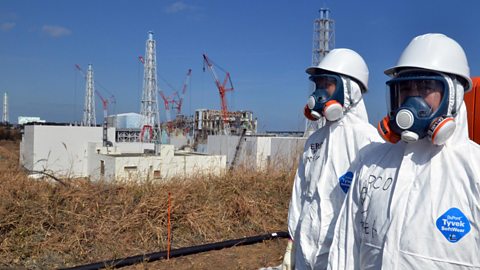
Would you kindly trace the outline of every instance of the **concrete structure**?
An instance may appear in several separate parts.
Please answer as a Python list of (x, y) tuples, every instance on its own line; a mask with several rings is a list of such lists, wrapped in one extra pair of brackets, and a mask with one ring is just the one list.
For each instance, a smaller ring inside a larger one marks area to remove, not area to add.
[(187, 134), (180, 133), (176, 134), (177, 133), (171, 133), (169, 137), (170, 144), (174, 146), (176, 150), (178, 149), (191, 148), (190, 146), (192, 142), (193, 138)]
[(242, 166), (256, 170), (261, 170), (273, 166), (285, 166), (285, 168), (294, 168), (297, 164), (299, 154), (302, 153), (306, 138), (302, 137), (286, 137), (264, 136), (244, 136), (242, 139), (241, 136), (215, 135), (208, 136), (207, 149), (207, 154), (226, 155), (227, 166), (230, 166), (235, 158), (235, 153), (238, 146), (237, 159), (236, 157), (235, 166)]
[(272, 137), (271, 139), (270, 166), (292, 168), (296, 168), (298, 164), (298, 159), (303, 152), (304, 146), (307, 138), (303, 137)]
[[(222, 111), (218, 110), (199, 109), (195, 111), (194, 122), (194, 147), (197, 145), (206, 143), (209, 135), (224, 135), (224, 123)], [(227, 135), (241, 135), (244, 129), (246, 129), (248, 134), (255, 134), (257, 131), (257, 119), (253, 117), (253, 112), (249, 111), (227, 111), (228, 128)]]
[(108, 128), (108, 140), (114, 143), (112, 147), (106, 147), (102, 145), (102, 127), (64, 126), (28, 125), (24, 127), (24, 132), (20, 146), (20, 163), (29, 170), (49, 172), (60, 177), (90, 177), (94, 180), (99, 179), (114, 180), (126, 179), (139, 180), (163, 179), (177, 176), (182, 177), (204, 171), (210, 174), (218, 174), (224, 172), (226, 167), (226, 156), (213, 156), (174, 151), (174, 145), (158, 145), (156, 150), (154, 143), (116, 143), (114, 137), (116, 133), (114, 128)]
[(140, 129), (139, 127), (141, 126), (143, 119), (142, 115), (138, 113), (134, 113), (133, 112), (129, 113), (124, 113), (113, 115), (108, 116), (107, 118), (107, 122), (109, 127), (114, 127), (118, 129)]
[(29, 123), (35, 123), (33, 122), (40, 123), (45, 123), (46, 121), (41, 119), (40, 117), (35, 117), (23, 116), (19, 116), (18, 119), (18, 124), (21, 125)]
[[(88, 175), (87, 158), (87, 154), (88, 142), (96, 142), (102, 145), (102, 127), (66, 126), (28, 125), (24, 127), (24, 132), (20, 146), (20, 162), (27, 170), (55, 172), (55, 175), (70, 177), (84, 177)], [(109, 129), (109, 141), (115, 141), (111, 137), (114, 133), (112, 129)]]
[(89, 147), (89, 174), (92, 180), (110, 179), (114, 179), (118, 181), (147, 181), (163, 179), (169, 179), (175, 177), (182, 177), (197, 176), (203, 173), (206, 175), (219, 175), (225, 172), (226, 166), (226, 157), (221, 155), (214, 156), (201, 154), (196, 154), (184, 152), (175, 152), (173, 145), (160, 145), (159, 155), (130, 154), (112, 153), (106, 153), (104, 148), (99, 147), (92, 142)]

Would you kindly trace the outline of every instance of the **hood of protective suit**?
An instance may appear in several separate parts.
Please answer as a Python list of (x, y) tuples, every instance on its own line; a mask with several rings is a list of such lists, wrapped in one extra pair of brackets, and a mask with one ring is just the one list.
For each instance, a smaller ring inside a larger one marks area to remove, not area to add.
[(328, 253), (336, 218), (350, 184), (349, 176), (341, 177), (356, 157), (358, 150), (374, 141), (381, 141), (375, 128), (369, 124), (359, 85), (352, 81), (345, 81), (344, 85), (348, 85), (349, 89), (345, 89), (345, 102), (344, 115), (340, 120), (333, 122), (326, 122), (324, 126), (315, 132), (308, 138), (302, 155), (300, 159), (292, 193), (292, 197), (289, 209), (288, 221), (289, 233), (294, 241), (295, 259), (296, 269), (326, 268)]
[(478, 254), (480, 247), (479, 233), (480, 227), (480, 146), (468, 139), (468, 129), (465, 105), (460, 101), (456, 119), (456, 128), (451, 138), (442, 146), (433, 145), (427, 138), (411, 144), (404, 143), (375, 145), (362, 149), (358, 159), (349, 170), (353, 177), (353, 185), (339, 217), (329, 259), (329, 269), (480, 269), (480, 258)]

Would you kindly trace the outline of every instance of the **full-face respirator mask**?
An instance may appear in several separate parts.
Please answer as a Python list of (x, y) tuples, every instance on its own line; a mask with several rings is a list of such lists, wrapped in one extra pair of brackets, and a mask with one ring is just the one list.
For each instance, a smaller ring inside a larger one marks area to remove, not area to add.
[(381, 136), (387, 141), (392, 143), (396, 143), (400, 140), (410, 143), (415, 142), (426, 137), (430, 139), (433, 144), (439, 145), (444, 144), (453, 133), (456, 125), (454, 119), (456, 111), (454, 103), (456, 98), (451, 99), (451, 94), (455, 92), (451, 78), (443, 74), (430, 72), (417, 72), (406, 72), (387, 82), (387, 94), (388, 114), (378, 125), (378, 130)]
[(307, 105), (304, 113), (307, 118), (314, 121), (319, 119), (323, 116), (329, 121), (334, 121), (338, 120), (343, 116), (344, 94), (344, 85), (341, 77), (333, 74), (320, 74), (310, 76), (310, 80), (315, 83), (315, 89), (308, 99)]

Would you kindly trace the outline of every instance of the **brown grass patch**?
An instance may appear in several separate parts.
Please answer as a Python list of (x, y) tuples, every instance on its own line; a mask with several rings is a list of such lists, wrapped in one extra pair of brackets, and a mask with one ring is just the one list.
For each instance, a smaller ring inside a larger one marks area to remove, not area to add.
[(2, 187), (0, 191), (0, 268), (13, 268), (48, 269), (75, 265), (163, 250), (167, 248), (167, 198), (170, 191), (172, 200), (172, 248), (177, 248), (249, 236), (286, 229), (287, 212), (294, 172), (289, 170), (271, 170), (263, 172), (235, 171), (223, 177), (202, 177), (187, 179), (177, 179), (161, 183), (111, 183), (101, 182), (93, 183), (83, 179), (66, 179), (67, 186), (47, 181), (29, 179), (18, 166), (18, 144), (0, 141), (0, 183)]

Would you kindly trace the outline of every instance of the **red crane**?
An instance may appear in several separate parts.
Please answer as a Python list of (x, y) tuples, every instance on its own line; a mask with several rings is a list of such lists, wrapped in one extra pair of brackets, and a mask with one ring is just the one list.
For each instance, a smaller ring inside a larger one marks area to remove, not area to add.
[[(226, 98), (225, 96), (226, 92), (234, 90), (230, 75), (231, 74), (227, 71), (223, 70), (226, 74), (222, 84), (220, 82), (214, 69), (213, 62), (208, 58), (206, 54), (203, 54), (204, 61), (204, 65), (206, 64), (209, 69), (211, 72), (214, 79), (216, 85), (219, 91), (220, 96), (221, 100), (221, 108), (223, 119), (224, 125), (224, 129), (227, 134), (229, 133), (228, 128), (229, 130), (228, 112)], [(227, 82), (228, 84), (229, 87), (227, 87)]]
[(177, 93), (178, 101), (173, 100), (176, 105), (176, 106), (173, 107), (175, 108), (177, 112), (177, 116), (179, 114), (181, 114), (182, 105), (183, 103), (183, 99), (185, 95), (187, 89), (190, 82), (191, 72), (193, 70), (189, 69), (187, 73), (186, 78), (183, 85), (181, 93), (181, 96), (178, 95), (178, 92), (175, 93)]
[(163, 92), (164, 91), (158, 91), (162, 99), (163, 99), (166, 113), (166, 117), (168, 130), (170, 133), (173, 128), (173, 123), (171, 118), (170, 109), (171, 106), (169, 105), (173, 105), (175, 102), (172, 97), (166, 97)]

